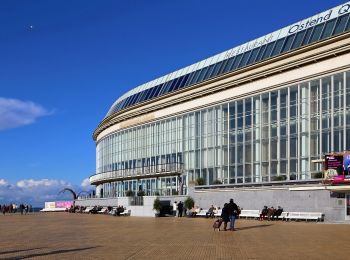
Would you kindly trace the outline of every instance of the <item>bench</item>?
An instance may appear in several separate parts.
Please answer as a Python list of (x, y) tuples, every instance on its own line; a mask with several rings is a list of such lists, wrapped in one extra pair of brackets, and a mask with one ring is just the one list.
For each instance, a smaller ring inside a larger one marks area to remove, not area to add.
[(206, 217), (206, 213), (209, 211), (207, 209), (203, 209), (199, 211), (195, 216), (199, 216), (204, 217), (202, 216)]
[(108, 213), (108, 208), (106, 207), (104, 207), (100, 210), (96, 212), (99, 214), (103, 214)]
[(222, 211), (222, 209), (217, 209), (219, 210), (213, 211), (215, 212), (214, 215), (216, 217), (221, 217)]
[(88, 207), (82, 212), (86, 213), (90, 213), (90, 211), (95, 207)]
[(324, 219), (324, 213), (318, 212), (287, 212), (286, 220), (304, 220), (306, 221), (311, 220), (315, 220), (316, 222), (325, 220)]
[(130, 209), (128, 210), (124, 210), (124, 212), (122, 212), (121, 211), (120, 216), (130, 216), (131, 214), (131, 210)]
[(278, 219), (287, 220), (288, 212), (282, 212), (280, 216), (278, 216)]
[(245, 217), (246, 218), (259, 218), (260, 216), (260, 210), (247, 210), (243, 209), (242, 211), (241, 209), (241, 214), (238, 216), (241, 218)]

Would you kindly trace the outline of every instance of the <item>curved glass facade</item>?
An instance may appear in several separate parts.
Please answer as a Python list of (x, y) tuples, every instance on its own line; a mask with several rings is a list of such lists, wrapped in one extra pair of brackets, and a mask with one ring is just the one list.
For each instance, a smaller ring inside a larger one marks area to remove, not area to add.
[[(206, 185), (229, 184), (234, 185), (292, 180), (308, 180), (316, 178), (321, 166), (311, 161), (320, 158), (326, 153), (350, 150), (350, 72), (347, 71), (301, 83), (221, 104), (178, 116), (116, 132), (105, 137), (97, 143), (97, 165), (95, 177), (102, 176), (103, 173), (117, 171), (121, 178), (128, 170), (141, 169), (137, 178), (112, 181), (103, 184), (103, 196), (123, 196), (127, 190), (137, 191), (141, 189), (150, 195), (158, 193), (162, 195), (187, 194), (187, 184), (201, 177)], [(146, 177), (152, 169), (164, 165), (182, 164), (181, 171), (161, 177)]]
[[(130, 95), (125, 98), (118, 101), (112, 105), (107, 115), (108, 116), (114, 113), (132, 106), (179, 90), (221, 75), (270, 58), (278, 55), (310, 44), (350, 30), (349, 7), (345, 14), (332, 19), (328, 19), (334, 11), (333, 8), (330, 13), (324, 15), (324, 17), (320, 15), (314, 19), (314, 25), (307, 28), (307, 24), (311, 24), (313, 20), (309, 17), (309, 22), (303, 23), (304, 21), (296, 28), (297, 24), (290, 27), (289, 32), (286, 36), (272, 40), (272, 34), (259, 41), (259, 43), (255, 42), (252, 46), (259, 45), (254, 48), (250, 46), (244, 47), (246, 51), (237, 50), (235, 54), (227, 53), (224, 59), (218, 62), (205, 66), (200, 64), (199, 69), (191, 71), (188, 73), (174, 78), (148, 88)], [(284, 29), (277, 33), (282, 34)], [(306, 28), (300, 31), (299, 28)], [(344, 3), (343, 7), (348, 7)], [(338, 12), (341, 12), (341, 7)]]

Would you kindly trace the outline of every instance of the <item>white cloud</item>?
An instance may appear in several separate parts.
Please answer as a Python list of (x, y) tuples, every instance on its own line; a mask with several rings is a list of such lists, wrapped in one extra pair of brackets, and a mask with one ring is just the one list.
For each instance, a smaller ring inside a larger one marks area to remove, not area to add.
[(81, 184), (82, 187), (86, 189), (89, 189), (93, 187), (94, 186), (91, 186), (89, 179), (90, 178), (87, 178), (83, 180)]
[(13, 203), (29, 203), (35, 206), (43, 207), (45, 201), (72, 200), (72, 195), (68, 192), (63, 193), (59, 194), (59, 192), (65, 188), (70, 188), (78, 192), (82, 189), (63, 180), (47, 179), (38, 179), (40, 180), (28, 179), (20, 180), (14, 183), (12, 183), (4, 179), (0, 179), (0, 204)]
[(45, 179), (37, 180), (29, 179), (27, 180), (21, 180), (17, 182), (17, 187), (24, 188), (42, 187), (49, 187), (66, 186), (71, 186), (70, 184), (65, 182), (61, 180), (55, 180)]
[(2, 179), (0, 179), (0, 186), (7, 186), (8, 184), (8, 182), (6, 180)]
[(19, 127), (25, 125), (31, 124), (35, 122), (37, 118), (45, 116), (52, 114), (52, 112), (50, 112), (46, 109), (40, 105), (30, 101), (23, 101), (16, 99), (6, 98), (0, 97), (0, 130)]

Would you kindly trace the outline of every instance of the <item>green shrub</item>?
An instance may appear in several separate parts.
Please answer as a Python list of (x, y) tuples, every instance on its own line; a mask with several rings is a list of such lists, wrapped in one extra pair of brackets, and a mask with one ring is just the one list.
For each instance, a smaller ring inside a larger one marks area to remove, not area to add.
[(323, 172), (318, 172), (316, 173), (315, 173), (313, 178), (318, 179), (324, 178), (323, 177)]
[(272, 181), (282, 181), (286, 180), (286, 176), (285, 175), (282, 175), (278, 176), (274, 176), (272, 179)]
[(196, 181), (196, 185), (205, 185), (205, 179), (200, 177), (201, 178), (197, 178)]
[(156, 198), (154, 201), (153, 206), (153, 210), (158, 211), (156, 212), (160, 212), (162, 207), (162, 206), (161, 202), (159, 198)]
[(218, 179), (217, 179), (213, 181), (213, 184), (222, 184), (222, 181)]
[(186, 198), (184, 202), (185, 209), (186, 208), (189, 210), (193, 208), (195, 203), (193, 198), (189, 196), (189, 197)]
[(137, 196), (145, 196), (145, 192), (142, 190), (140, 190), (137, 192)]

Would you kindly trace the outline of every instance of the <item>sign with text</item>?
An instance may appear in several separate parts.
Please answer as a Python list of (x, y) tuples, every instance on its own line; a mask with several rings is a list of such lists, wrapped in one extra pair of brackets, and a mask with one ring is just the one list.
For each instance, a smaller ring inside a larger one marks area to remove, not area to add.
[(57, 208), (69, 208), (73, 205), (73, 201), (59, 201), (55, 202), (56, 209)]

